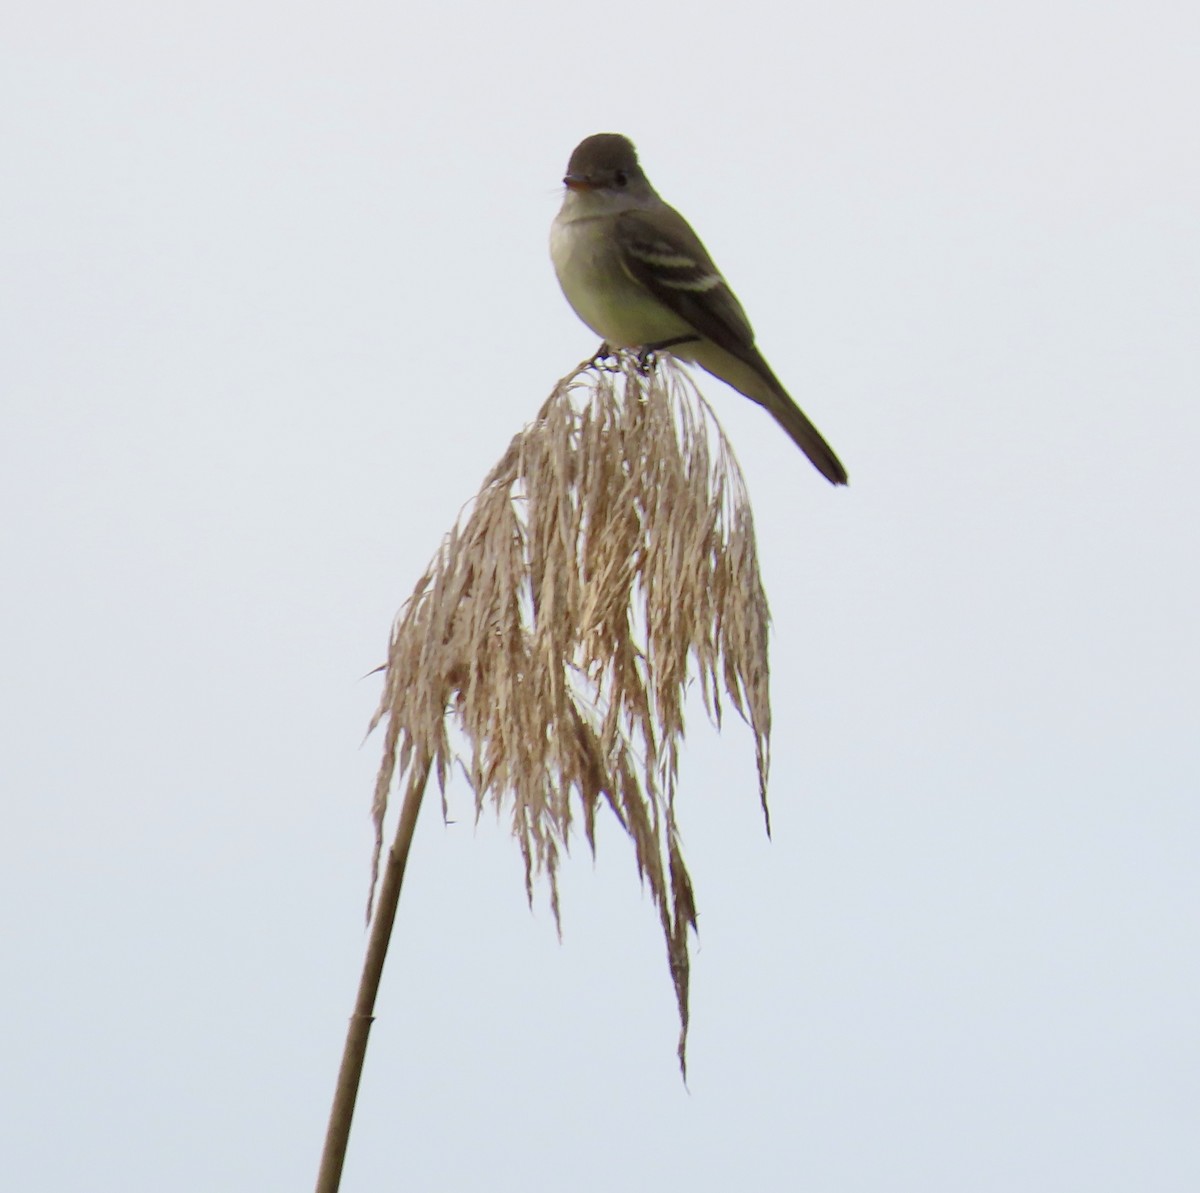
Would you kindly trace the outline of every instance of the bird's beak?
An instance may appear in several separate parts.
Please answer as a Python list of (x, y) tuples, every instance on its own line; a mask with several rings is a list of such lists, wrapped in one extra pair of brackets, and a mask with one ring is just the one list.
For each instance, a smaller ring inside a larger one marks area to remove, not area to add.
[(586, 175), (569, 173), (563, 179), (564, 185), (570, 190), (577, 191), (594, 189), (594, 184)]

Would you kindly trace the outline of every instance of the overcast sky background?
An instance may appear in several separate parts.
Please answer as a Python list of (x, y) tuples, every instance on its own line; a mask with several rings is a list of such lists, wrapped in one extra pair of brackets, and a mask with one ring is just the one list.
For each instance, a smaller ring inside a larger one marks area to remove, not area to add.
[(849, 490), (828, 487), (763, 413), (715, 382), (706, 384), (749, 477), (773, 618), (774, 840), (762, 834), (749, 733), (733, 722), (719, 739), (693, 717), (681, 816), (702, 920), (693, 973), (690, 1093), (678, 1080), (674, 1002), (655, 916), (618, 833), (602, 831), (597, 864), (578, 847), (564, 875), (565, 941), (558, 945), (544, 897), (528, 912), (517, 848), (455, 788), (448, 828), (432, 802), (420, 823), (371, 1045), (343, 1189), (490, 1190), (1188, 1191), (1200, 1185), (1198, 528), (1200, 407), (1200, 14), (1193, 3), (684, 3), (534, 4), (46, 3), (11, 10), (0, 47), (0, 395), (2, 1056), (5, 1181), (13, 1190), (279, 1191), (310, 1188), (361, 958), (376, 739), (362, 743), (390, 621), (460, 507), (557, 379), (595, 346), (557, 291), (545, 244), (570, 149), (593, 131), (629, 133), (657, 189), (689, 216), (749, 310), (766, 356), (849, 467)]

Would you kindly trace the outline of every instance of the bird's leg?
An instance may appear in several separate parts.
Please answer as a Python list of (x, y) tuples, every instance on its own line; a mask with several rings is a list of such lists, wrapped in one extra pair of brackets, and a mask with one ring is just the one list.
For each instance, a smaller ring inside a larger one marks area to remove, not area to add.
[(646, 374), (654, 365), (657, 353), (682, 344), (699, 341), (701, 337), (695, 334), (686, 334), (666, 340), (642, 346), (637, 355), (638, 364), (641, 371)]
[(602, 341), (589, 363), (591, 368), (602, 369), (608, 371), (616, 371), (619, 367), (617, 363), (617, 353), (607, 341)]

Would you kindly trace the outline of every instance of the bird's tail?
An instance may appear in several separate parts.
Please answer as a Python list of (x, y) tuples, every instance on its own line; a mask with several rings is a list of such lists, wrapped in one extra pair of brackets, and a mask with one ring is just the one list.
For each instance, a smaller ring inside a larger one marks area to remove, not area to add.
[(848, 474), (835, 453), (817, 429), (783, 389), (779, 387), (766, 399), (759, 399), (762, 404), (819, 471), (834, 485), (844, 485), (848, 483)]
[(696, 343), (686, 342), (671, 351), (683, 360), (691, 360), (767, 410), (830, 485), (845, 485), (850, 479), (833, 450), (780, 383), (761, 353), (752, 344), (733, 353), (702, 337), (698, 337)]
[(682, 359), (693, 361), (767, 410), (818, 470), (834, 485), (848, 484), (847, 472), (836, 455), (816, 428), (794, 402), (778, 380), (761, 354), (751, 345), (734, 353), (703, 337), (694, 342), (687, 342), (671, 350)]
[(848, 473), (835, 453), (813, 424), (795, 403), (774, 374), (765, 360), (756, 349), (752, 350), (738, 361), (739, 368), (734, 374), (725, 376), (738, 389), (767, 410), (823, 476), (834, 485), (847, 485)]

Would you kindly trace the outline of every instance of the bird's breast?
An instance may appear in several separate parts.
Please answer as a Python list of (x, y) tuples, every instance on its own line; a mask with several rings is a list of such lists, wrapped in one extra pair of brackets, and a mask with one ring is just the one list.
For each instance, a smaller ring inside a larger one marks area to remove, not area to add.
[(611, 221), (603, 218), (565, 219), (561, 216), (553, 222), (551, 234), (551, 255), (563, 293), (580, 319), (603, 339), (614, 346), (638, 347), (671, 339), (691, 331), (690, 326), (659, 301), (622, 267), (620, 248), (612, 241)]

